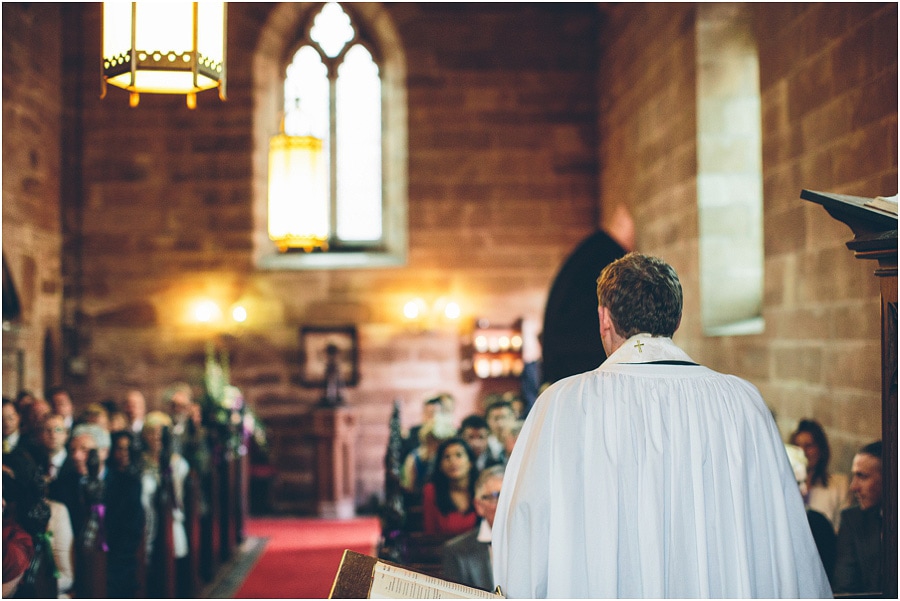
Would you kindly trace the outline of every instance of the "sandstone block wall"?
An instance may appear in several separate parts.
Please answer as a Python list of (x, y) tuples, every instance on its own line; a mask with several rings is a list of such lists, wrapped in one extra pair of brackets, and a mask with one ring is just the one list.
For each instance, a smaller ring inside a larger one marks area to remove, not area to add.
[[(321, 271), (259, 271), (254, 268), (253, 168), (254, 140), (252, 70), (260, 36), (287, 35), (277, 28), (263, 30), (271, 5), (230, 4), (228, 102), (222, 103), (212, 94), (200, 94), (196, 111), (186, 109), (182, 98), (143, 96), (137, 109), (128, 108), (126, 93), (113, 88), (102, 102), (94, 91), (99, 51), (86, 41), (82, 65), (83, 186), (81, 190), (83, 265), (81, 308), (89, 335), (89, 376), (74, 382), (79, 400), (121, 396), (128, 387), (138, 386), (158, 405), (165, 386), (176, 380), (199, 381), (206, 340), (229, 350), (232, 378), (261, 417), (271, 423), (273, 450), (282, 476), (275, 494), (284, 509), (303, 510), (314, 497), (310, 438), (304, 433), (306, 416), (322, 392), (300, 385), (299, 331), (302, 326), (356, 324), (359, 334), (360, 384), (344, 394), (360, 415), (357, 447), (358, 500), (362, 503), (381, 491), (390, 412), (395, 400), (401, 403), (404, 427), (417, 423), (425, 396), (445, 390), (457, 396), (457, 419), (477, 409), (486, 392), (479, 383), (463, 382), (460, 372), (460, 337), (474, 317), (508, 324), (523, 316), (540, 320), (552, 277), (567, 255), (596, 225), (594, 52), (597, 15), (592, 5), (568, 7), (495, 5), (395, 4), (388, 7), (407, 56), (409, 199), (409, 261), (404, 268)], [(251, 316), (241, 329), (206, 331), (184, 321), (187, 302), (199, 294), (246, 303)], [(410, 328), (402, 318), (402, 305), (417, 295), (430, 305), (442, 297), (454, 298), (463, 307), (463, 326)], [(99, 5), (85, 5), (82, 17), (86, 40), (98, 39)]]
[(3, 395), (12, 398), (22, 388), (41, 392), (48, 383), (61, 376), (61, 320), (63, 285), (61, 266), (60, 190), (65, 184), (61, 178), (61, 129), (63, 110), (59, 80), (61, 73), (61, 28), (59, 7), (54, 4), (29, 4), (3, 3), (3, 138), (2, 187), (4, 310), (7, 304), (7, 274), (12, 279), (21, 307), (21, 314), (3, 333)]
[(765, 255), (764, 334), (748, 336), (713, 338), (703, 336), (699, 320), (698, 247), (695, 147), (696, 126), (695, 5), (621, 5), (604, 11), (598, 63), (600, 200), (603, 210), (624, 201), (636, 222), (637, 249), (662, 255), (675, 265), (686, 288), (685, 318), (676, 339), (697, 359), (719, 370), (736, 373), (757, 384), (786, 436), (804, 416), (816, 418), (825, 425), (833, 446), (833, 469), (847, 472), (855, 448), (880, 437), (880, 296), (873, 264), (855, 259), (844, 244), (854, 236), (846, 226), (833, 220), (821, 207), (798, 198), (803, 188), (864, 196), (889, 195), (897, 193), (897, 13), (895, 4), (815, 4), (754, 5), (752, 11), (759, 53), (762, 112)]
[[(600, 223), (622, 223), (623, 210), (632, 215), (637, 249), (663, 255), (679, 270), (688, 296), (679, 341), (700, 362), (744, 376), (759, 387), (786, 434), (800, 417), (813, 416), (824, 422), (835, 446), (835, 469), (846, 470), (854, 448), (880, 435), (879, 296), (871, 268), (843, 247), (852, 234), (820, 208), (798, 198), (802, 187), (869, 196), (897, 193), (896, 4), (762, 4), (752, 8), (759, 47), (763, 127), (766, 331), (761, 335), (707, 339), (700, 331), (697, 263), (695, 6), (688, 4), (584, 4), (386, 3), (407, 55), (409, 190), (409, 264), (403, 268), (309, 272), (255, 270), (254, 139), (252, 71), (260, 37), (286, 34), (264, 30), (272, 3), (231, 3), (228, 102), (201, 93), (196, 111), (188, 111), (182, 98), (147, 95), (134, 110), (120, 89), (99, 97), (99, 4), (4, 4), (3, 252), (24, 298), (23, 335), (2, 338), (23, 351), (26, 385), (39, 390), (63, 378), (81, 406), (139, 386), (158, 407), (165, 387), (176, 379), (199, 383), (207, 341), (229, 351), (233, 381), (269, 427), (281, 479), (275, 493), (286, 509), (303, 510), (314, 496), (312, 443), (305, 424), (321, 392), (300, 386), (299, 328), (305, 325), (358, 325), (361, 383), (345, 394), (360, 416), (356, 456), (360, 505), (381, 490), (388, 418), (395, 399), (400, 402), (405, 427), (417, 422), (424, 395), (446, 389), (457, 396), (457, 418), (477, 407), (488, 388), (460, 378), (460, 329), (438, 327), (415, 330), (401, 320), (402, 305), (412, 297), (457, 296), (466, 316), (508, 323), (521, 316), (540, 319), (549, 285), (568, 253)], [(185, 320), (188, 301), (200, 295), (247, 303), (252, 318), (241, 328), (204, 329)], [(85, 357), (85, 374), (64, 373), (62, 358), (49, 353), (44, 370), (45, 347)], [(9, 364), (4, 354), (4, 393)]]

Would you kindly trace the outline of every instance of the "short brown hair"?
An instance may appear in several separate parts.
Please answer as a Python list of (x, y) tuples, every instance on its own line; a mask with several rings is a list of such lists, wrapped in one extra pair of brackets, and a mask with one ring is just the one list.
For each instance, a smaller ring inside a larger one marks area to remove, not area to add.
[(674, 269), (660, 258), (633, 252), (605, 266), (597, 281), (598, 304), (608, 309), (617, 334), (625, 338), (644, 332), (656, 336), (671, 337), (680, 325), (683, 303), (683, 295), (680, 282)]

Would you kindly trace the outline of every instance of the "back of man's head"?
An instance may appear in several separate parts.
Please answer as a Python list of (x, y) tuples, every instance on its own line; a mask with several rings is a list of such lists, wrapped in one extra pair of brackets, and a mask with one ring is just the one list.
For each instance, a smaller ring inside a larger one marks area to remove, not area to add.
[(606, 266), (597, 281), (598, 304), (610, 312), (617, 334), (626, 339), (636, 334), (644, 332), (655, 336), (672, 337), (680, 323), (683, 304), (683, 294), (680, 282), (674, 269), (660, 258), (632, 252)]

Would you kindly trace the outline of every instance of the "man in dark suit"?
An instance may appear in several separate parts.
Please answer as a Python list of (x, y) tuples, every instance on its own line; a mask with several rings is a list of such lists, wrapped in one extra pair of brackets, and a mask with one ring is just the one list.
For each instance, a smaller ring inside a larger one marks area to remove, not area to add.
[(506, 434), (516, 421), (514, 412), (510, 401), (502, 399), (489, 403), (485, 411), (485, 419), (488, 424), (490, 431), (488, 438), (488, 454), (487, 465), (501, 464), (506, 465), (508, 457), (505, 447)]
[(503, 479), (504, 469), (503, 465), (494, 465), (483, 470), (476, 481), (474, 505), (476, 512), (482, 519), (479, 526), (446, 542), (442, 548), (442, 574), (444, 579), (489, 591), (493, 591), (493, 577), (491, 551), (491, 530)]
[(883, 589), (882, 566), (882, 522), (883, 518), (882, 455), (882, 441), (877, 441), (862, 448), (853, 458), (850, 490), (859, 504), (842, 511), (837, 543), (837, 557), (835, 566), (833, 587), (834, 593), (879, 593)]

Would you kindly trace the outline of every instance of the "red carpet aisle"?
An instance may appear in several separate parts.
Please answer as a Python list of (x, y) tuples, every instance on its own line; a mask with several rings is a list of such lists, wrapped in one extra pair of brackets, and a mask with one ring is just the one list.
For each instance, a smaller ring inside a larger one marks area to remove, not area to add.
[(326, 520), (307, 518), (250, 518), (247, 529), (248, 537), (269, 538), (262, 555), (236, 593), (234, 598), (281, 598), (310, 599), (327, 598), (344, 550), (348, 549), (374, 556), (380, 533), (380, 523), (374, 516), (349, 520)]

